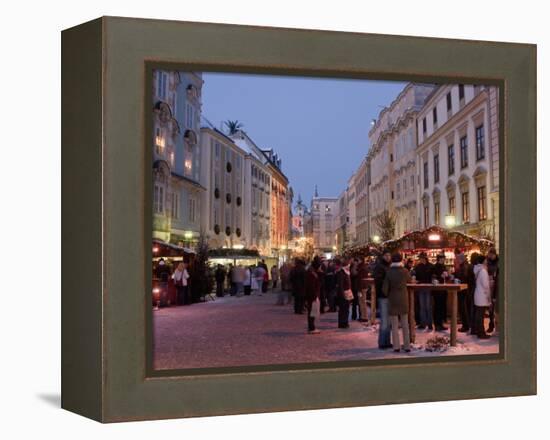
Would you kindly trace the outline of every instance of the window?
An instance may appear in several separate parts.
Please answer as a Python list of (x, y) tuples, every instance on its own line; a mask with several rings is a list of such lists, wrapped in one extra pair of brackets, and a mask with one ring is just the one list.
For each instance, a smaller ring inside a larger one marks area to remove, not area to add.
[(455, 197), (456, 196), (452, 195), (448, 197), (449, 209), (449, 214), (455, 216), (456, 214), (456, 202)]
[(188, 176), (192, 176), (193, 170), (193, 150), (191, 146), (192, 145), (186, 144), (184, 146), (184, 175)]
[(190, 223), (195, 223), (196, 219), (196, 201), (194, 198), (190, 197), (188, 200), (188, 219)]
[(467, 136), (464, 136), (460, 138), (460, 148), (461, 164), (461, 168), (466, 168), (468, 165), (468, 149)]
[(423, 166), (423, 172), (424, 184), (424, 188), (428, 188), (429, 184), (428, 167), (428, 162), (426, 161)]
[(441, 224), (440, 223), (440, 204), (439, 200), (435, 201), (434, 202), (434, 223), (437, 225)]
[(157, 80), (157, 94), (160, 99), (166, 99), (166, 89), (168, 76), (166, 72), (158, 71)]
[(156, 185), (154, 187), (154, 212), (158, 214), (162, 214), (164, 211), (164, 189), (162, 186)]
[(459, 94), (459, 101), (463, 101), (465, 96), (464, 91), (464, 84), (459, 84), (458, 88)]
[(424, 207), (424, 226), (427, 227), (429, 226), (429, 207), (430, 206), (426, 205)]
[(447, 110), (448, 112), (452, 111), (452, 99), (451, 94), (449, 91), (446, 96), (446, 104)]
[(433, 158), (434, 162), (434, 183), (438, 183), (439, 181), (439, 154), (435, 154)]
[(476, 160), (481, 160), (485, 158), (485, 154), (484, 133), (484, 128), (483, 124), (475, 128), (476, 144)]
[(432, 111), (433, 119), (434, 130), (438, 123), (437, 113), (437, 109), (435, 106)]
[(396, 186), (397, 199), (399, 200), (400, 198), (400, 183), (397, 183)]
[(410, 178), (411, 187), (411, 191), (414, 192), (415, 186), (415, 175), (412, 175)]
[(404, 198), (407, 194), (407, 180), (405, 179), (403, 179), (403, 192)]
[(461, 196), (462, 200), (462, 217), (463, 223), (467, 223), (470, 221), (469, 202), (469, 192), (463, 192)]
[(424, 117), (422, 121), (422, 130), (424, 134), (427, 132), (427, 127), (426, 118)]
[(165, 146), (165, 141), (161, 128), (157, 127), (155, 130), (155, 148), (156, 152), (159, 156), (164, 154)]
[(174, 220), (179, 218), (179, 194), (175, 193), (171, 193), (171, 216)]
[(448, 174), (449, 176), (454, 174), (455, 166), (455, 160), (454, 145), (452, 144), (448, 146)]
[(195, 119), (194, 109), (192, 105), (188, 104), (187, 103), (186, 110), (186, 119), (185, 119), (187, 127), (193, 129), (195, 128), (194, 117)]
[(486, 188), (485, 186), (481, 186), (477, 188), (477, 199), (478, 205), (479, 221), (482, 221), (487, 219), (486, 198)]

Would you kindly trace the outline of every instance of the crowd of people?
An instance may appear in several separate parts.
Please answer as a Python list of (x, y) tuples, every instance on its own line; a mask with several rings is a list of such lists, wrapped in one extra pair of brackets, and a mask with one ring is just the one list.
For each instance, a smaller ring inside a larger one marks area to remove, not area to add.
[[(376, 258), (370, 257), (365, 259), (338, 257), (329, 260), (315, 257), (308, 263), (298, 257), (292, 264), (286, 263), (280, 268), (282, 288), (289, 290), (294, 300), (294, 314), (307, 314), (307, 327), (310, 334), (320, 333), (316, 326), (322, 313), (338, 313), (338, 328), (344, 329), (349, 328), (349, 320), (368, 321), (367, 300), (370, 296), (371, 280), (374, 284), (379, 321), (378, 345), (379, 349), (389, 349), (410, 351), (408, 282), (429, 285), (441, 283), (465, 283), (469, 287), (458, 294), (460, 323), (460, 332), (469, 332), (481, 339), (489, 338), (495, 327), (496, 301), (498, 289), (498, 255), (493, 247), (485, 256), (474, 252), (467, 258), (463, 250), (456, 249), (453, 267), (445, 265), (445, 254), (438, 255), (434, 263), (430, 262), (427, 254), (423, 252), (405, 261), (401, 253), (385, 250)], [(419, 330), (442, 332), (446, 330), (447, 310), (447, 291), (430, 289), (427, 285), (425, 289), (418, 289), (414, 306), (416, 325)], [(489, 326), (485, 329), (485, 318), (489, 315)], [(403, 329), (400, 339), (399, 328)]]
[[(357, 258), (339, 257), (324, 259), (316, 256), (310, 261), (298, 258), (279, 267), (275, 264), (269, 269), (264, 260), (249, 266), (239, 264), (226, 266), (218, 265), (213, 271), (217, 296), (263, 295), (270, 289), (278, 291), (277, 305), (293, 304), (294, 314), (307, 315), (307, 329), (310, 334), (320, 333), (317, 327), (321, 315), (327, 313), (337, 313), (338, 329), (350, 328), (350, 320), (368, 322), (370, 310), (367, 306), (370, 290), (374, 286), (379, 320), (378, 348), (410, 351), (409, 312), (409, 299), (407, 284), (416, 283), (426, 287), (416, 289), (414, 309), (417, 329), (440, 332), (447, 330), (447, 290), (431, 289), (431, 285), (442, 283), (465, 283), (469, 288), (458, 293), (458, 307), (461, 326), (459, 332), (470, 333), (480, 339), (488, 339), (495, 329), (499, 271), (498, 254), (492, 247), (486, 255), (471, 253), (468, 258), (462, 249), (455, 249), (453, 266), (447, 265), (444, 254), (437, 255), (434, 263), (430, 262), (427, 254), (423, 252), (404, 261), (402, 254), (385, 250), (377, 257)], [(172, 273), (162, 258), (156, 267), (156, 277), (166, 284), (170, 278), (177, 289), (176, 303), (186, 305), (195, 302), (189, 293), (189, 275), (186, 263), (180, 262)], [(485, 327), (485, 317), (489, 316), (489, 325)]]
[(279, 277), (279, 268), (274, 264), (269, 271), (264, 259), (254, 265), (236, 265), (230, 264), (227, 269), (223, 265), (218, 264), (214, 274), (216, 285), (216, 296), (222, 297), (228, 292), (231, 296), (248, 295), (255, 293), (261, 295), (267, 292), (270, 287), (276, 289)]

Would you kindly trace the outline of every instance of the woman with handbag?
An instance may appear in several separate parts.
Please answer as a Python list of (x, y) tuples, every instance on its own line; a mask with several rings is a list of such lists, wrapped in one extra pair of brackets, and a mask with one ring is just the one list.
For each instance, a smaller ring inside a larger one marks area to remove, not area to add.
[(336, 274), (336, 278), (338, 310), (338, 328), (349, 328), (349, 314), (350, 304), (353, 300), (353, 296), (350, 273), (350, 263), (349, 259), (345, 259), (342, 261), (338, 259), (335, 259), (335, 264), (337, 268)]

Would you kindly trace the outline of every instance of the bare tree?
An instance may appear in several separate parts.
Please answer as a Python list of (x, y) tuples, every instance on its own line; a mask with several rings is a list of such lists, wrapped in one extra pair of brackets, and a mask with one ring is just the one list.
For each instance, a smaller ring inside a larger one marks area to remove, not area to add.
[(375, 223), (376, 227), (379, 232), (382, 241), (386, 241), (394, 238), (395, 233), (396, 219), (395, 215), (391, 214), (388, 210), (384, 210), (382, 213), (375, 218)]

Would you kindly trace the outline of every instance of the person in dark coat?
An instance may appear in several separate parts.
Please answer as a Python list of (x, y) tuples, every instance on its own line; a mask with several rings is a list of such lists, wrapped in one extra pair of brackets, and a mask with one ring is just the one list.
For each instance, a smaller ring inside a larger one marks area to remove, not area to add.
[(335, 264), (338, 268), (336, 272), (336, 295), (338, 307), (338, 328), (349, 328), (349, 313), (350, 303), (352, 302), (353, 298), (352, 286), (350, 272), (350, 264), (349, 260), (345, 260), (341, 261), (336, 258)]
[(215, 272), (216, 288), (216, 296), (221, 297), (225, 296), (224, 295), (224, 285), (226, 274), (224, 267), (220, 264), (219, 263)]
[(490, 279), (491, 291), (491, 299), (492, 297), (491, 305), (489, 308), (489, 325), (487, 330), (490, 334), (495, 330), (495, 316), (498, 311), (498, 293), (499, 285), (498, 281), (499, 275), (499, 260), (498, 255), (495, 248), (490, 248), (487, 255), (487, 266), (488, 274)]
[(317, 334), (321, 332), (316, 329), (315, 323), (320, 314), (320, 302), (321, 282), (319, 274), (319, 270), (321, 265), (318, 257), (315, 257), (306, 272), (304, 289), (305, 291), (305, 300), (308, 317), (308, 332), (311, 334)]
[[(472, 298), (470, 290), (468, 289), (463, 291), (459, 291), (457, 295), (458, 297), (458, 309), (461, 322), (461, 326), (458, 332), (469, 332), (472, 324), (471, 310), (472, 306)], [(455, 249), (454, 276), (460, 282), (464, 283), (467, 281), (468, 265), (469, 265), (464, 252), (459, 249)]]
[(392, 347), (391, 342), (391, 334), (388, 305), (388, 299), (383, 292), (383, 286), (387, 271), (391, 262), (391, 254), (388, 250), (384, 250), (373, 269), (373, 275), (376, 294), (376, 300), (380, 316), (380, 323), (378, 341), (378, 345), (380, 349), (387, 349)]
[(319, 268), (318, 266), (317, 273), (319, 278), (320, 286), (320, 314), (324, 314), (325, 312), (325, 308), (327, 305), (327, 300), (325, 280), (325, 271), (321, 259), (318, 259), (319, 263)]
[[(448, 329), (444, 325), (447, 315), (447, 291), (434, 290), (432, 291), (433, 299), (433, 313), (435, 329), (437, 331), (444, 331)], [(443, 275), (447, 270), (445, 263), (445, 256), (442, 254), (436, 257), (436, 264), (433, 265), (432, 278), (436, 278), (441, 283), (445, 282)]]
[(336, 269), (333, 261), (327, 263), (325, 273), (325, 286), (326, 296), (327, 302), (329, 309), (328, 311), (332, 313), (336, 312), (336, 291), (335, 293), (336, 286)]
[(410, 272), (403, 266), (401, 253), (394, 253), (391, 258), (392, 263), (387, 271), (383, 284), (383, 294), (388, 298), (389, 308), (389, 313), (391, 325), (392, 341), (394, 351), (399, 352), (401, 348), (399, 334), (399, 323), (401, 323), (403, 338), (403, 347), (406, 352), (410, 352), (410, 333), (408, 316), (409, 310), (409, 302), (407, 285), (411, 280)]
[[(433, 330), (432, 322), (433, 318), (432, 313), (432, 297), (430, 288), (420, 289), (416, 294), (416, 299), (418, 303), (419, 314), (418, 315), (418, 329), (424, 329)], [(415, 266), (414, 271), (416, 282), (420, 284), (431, 284), (432, 280), (432, 266), (428, 259), (428, 255), (424, 252), (419, 253), (419, 263)]]
[(357, 259), (353, 259), (350, 265), (350, 270), (351, 286), (353, 294), (353, 300), (351, 304), (352, 313), (351, 314), (351, 320), (358, 320), (359, 298), (360, 282), (359, 278), (358, 267), (359, 263)]
[(476, 286), (476, 277), (474, 272), (474, 268), (480, 256), (476, 251), (470, 255), (469, 263), (465, 269), (466, 274), (465, 277), (465, 281), (468, 285), (468, 296), (470, 299), (469, 316), (471, 317), (471, 321), (470, 334), (475, 334), (474, 328), (475, 308), (473, 299)]
[(291, 271), (290, 276), (290, 280), (292, 287), (292, 291), (294, 298), (294, 313), (299, 314), (304, 314), (305, 288), (305, 279), (306, 273), (304, 261), (298, 258), (295, 261), (294, 267)]
[(168, 305), (168, 282), (170, 278), (171, 274), (170, 269), (163, 258), (159, 259), (155, 275), (160, 281), (158, 286), (160, 290), (159, 299), (159, 305), (164, 307)]

